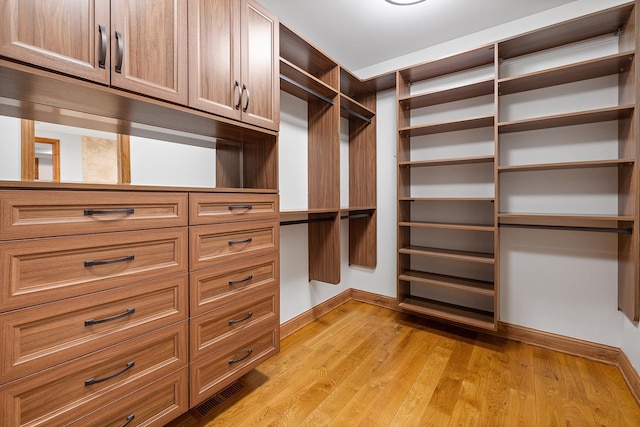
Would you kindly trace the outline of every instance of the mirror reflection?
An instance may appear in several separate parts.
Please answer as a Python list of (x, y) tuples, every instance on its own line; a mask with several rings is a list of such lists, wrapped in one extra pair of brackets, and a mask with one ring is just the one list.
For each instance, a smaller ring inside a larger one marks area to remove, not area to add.
[[(128, 184), (158, 186), (210, 187), (223, 186), (242, 187), (241, 171), (242, 146), (236, 143), (233, 156), (226, 155), (233, 143), (221, 142), (223, 161), (216, 156), (218, 142), (212, 138), (195, 135), (179, 135), (169, 130), (160, 136), (158, 128), (150, 130), (142, 126), (137, 133), (159, 135), (162, 139), (133, 136), (38, 121), (0, 116), (0, 180), (29, 180), (78, 183)], [(224, 169), (225, 179), (215, 175), (217, 168), (219, 176)], [(233, 171), (233, 177), (229, 179), (229, 170)], [(229, 166), (230, 157), (233, 165)], [(171, 140), (179, 140), (180, 144)]]

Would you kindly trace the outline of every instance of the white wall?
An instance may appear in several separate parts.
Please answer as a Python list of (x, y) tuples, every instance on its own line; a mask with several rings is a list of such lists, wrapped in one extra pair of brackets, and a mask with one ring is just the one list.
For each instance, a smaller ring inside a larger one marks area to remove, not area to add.
[(215, 187), (216, 179), (216, 164), (215, 149), (174, 143), (146, 138), (130, 136), (131, 183), (137, 185), (195, 186)]
[(0, 116), (0, 145), (1, 149), (0, 154), (0, 180), (20, 180), (21, 175), (20, 171), (21, 167), (21, 123), (20, 119), (13, 118), (4, 116)]

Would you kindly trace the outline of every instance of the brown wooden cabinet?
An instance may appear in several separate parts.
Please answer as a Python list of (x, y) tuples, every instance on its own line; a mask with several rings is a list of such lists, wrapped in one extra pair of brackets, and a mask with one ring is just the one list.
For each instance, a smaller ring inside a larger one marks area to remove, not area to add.
[(109, 0), (67, 0), (63, 1), (19, 0), (1, 0), (0, 5), (0, 55), (31, 64), (105, 84), (110, 83), (110, 58), (109, 52), (110, 24)]
[(187, 48), (187, 0), (144, 0), (140, 1), (120, 0), (19, 1), (4, 0), (0, 4), (2, 12), (2, 30), (0, 34), (0, 55), (67, 74), (180, 104), (187, 104), (188, 97)]
[(6, 343), (0, 349), (0, 426), (37, 425), (102, 425), (108, 422), (123, 425), (132, 420), (160, 427), (213, 395), (279, 351), (279, 253), (278, 196), (273, 192), (217, 193), (195, 189), (129, 187), (124, 192), (113, 186), (87, 186), (82, 190), (71, 184), (23, 185), (3, 181), (0, 185), (0, 263), (0, 342)]
[(188, 96), (187, 30), (187, 0), (111, 0), (111, 58), (112, 64), (111, 85), (117, 87), (181, 104), (187, 104)]
[(189, 50), (190, 72), (189, 105), (216, 114), (275, 130), (279, 128), (279, 71), (278, 67), (279, 47), (278, 20), (255, 2), (244, 0), (190, 0), (189, 5)]

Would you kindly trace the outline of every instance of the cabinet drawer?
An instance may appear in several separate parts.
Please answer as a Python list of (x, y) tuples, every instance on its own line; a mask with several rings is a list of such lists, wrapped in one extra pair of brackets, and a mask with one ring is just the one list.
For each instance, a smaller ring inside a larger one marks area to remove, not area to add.
[(190, 403), (192, 407), (200, 403), (230, 384), (249, 371), (279, 351), (279, 329), (275, 327), (268, 330), (263, 330), (260, 334), (249, 340), (244, 344), (240, 344), (233, 348), (199, 360), (190, 364)]
[(0, 242), (0, 258), (2, 270), (0, 278), (0, 311), (43, 303), (116, 287), (131, 283), (187, 271), (187, 227), (120, 233), (113, 233), (5, 242)]
[(278, 196), (274, 194), (222, 194), (200, 193), (192, 193), (189, 195), (190, 211), (190, 225), (198, 225), (225, 222), (274, 219), (278, 219)]
[(257, 221), (238, 223), (210, 225), (190, 227), (191, 263), (191, 270), (196, 270), (250, 257), (279, 252), (279, 221)]
[(121, 397), (134, 392), (144, 386), (187, 365), (187, 321), (178, 323), (95, 353), (76, 359), (70, 362), (10, 383), (0, 387), (0, 411), (3, 426), (16, 426), (26, 424), (33, 426), (44, 426), (61, 425), (76, 418), (80, 415), (90, 413)]
[(108, 346), (164, 326), (187, 319), (188, 315), (188, 276), (183, 274), (125, 287), (19, 310), (11, 311), (0, 315), (0, 342), (4, 343), (4, 357), (0, 366), (0, 384)]
[(186, 193), (105, 192), (91, 191), (19, 191), (8, 190), (0, 192), (0, 211), (2, 215), (0, 222), (0, 240), (30, 238), (156, 228), (184, 226), (188, 224), (188, 205)]
[(251, 293), (231, 303), (197, 317), (190, 319), (190, 360), (195, 360), (216, 349), (222, 340), (229, 339), (235, 335), (246, 334), (248, 329), (262, 328), (265, 323), (272, 324), (279, 324), (279, 298), (278, 289), (274, 289), (269, 292)]
[(247, 292), (279, 285), (279, 254), (272, 254), (218, 267), (201, 270), (191, 273), (190, 278), (191, 304), (190, 312), (192, 316), (198, 315), (215, 308), (228, 298), (243, 298)]
[(188, 400), (188, 368), (184, 368), (159, 380), (103, 408), (69, 424), (69, 426), (81, 427), (92, 426), (108, 427), (137, 426), (162, 426), (174, 419), (189, 409)]

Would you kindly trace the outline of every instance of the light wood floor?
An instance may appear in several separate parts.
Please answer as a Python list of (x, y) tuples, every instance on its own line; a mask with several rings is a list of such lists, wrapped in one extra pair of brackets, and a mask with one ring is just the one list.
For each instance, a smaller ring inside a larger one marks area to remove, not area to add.
[(171, 427), (218, 426), (444, 426), (640, 426), (640, 410), (616, 367), (503, 339), (443, 326), (374, 306), (350, 301), (282, 341), (280, 353), (243, 378), (244, 389), (202, 417), (187, 414), (172, 423)]

